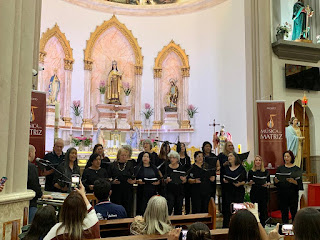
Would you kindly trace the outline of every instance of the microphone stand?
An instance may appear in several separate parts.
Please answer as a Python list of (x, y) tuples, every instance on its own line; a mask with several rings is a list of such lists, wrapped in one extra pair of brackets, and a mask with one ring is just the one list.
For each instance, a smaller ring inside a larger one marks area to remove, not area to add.
[(268, 224), (270, 228), (272, 225), (273, 219), (271, 215), (272, 212), (270, 204), (271, 202), (271, 184), (267, 187), (268, 191), (268, 195), (269, 199), (268, 200), (268, 215), (269, 215), (266, 221), (265, 220), (265, 224), (270, 223)]

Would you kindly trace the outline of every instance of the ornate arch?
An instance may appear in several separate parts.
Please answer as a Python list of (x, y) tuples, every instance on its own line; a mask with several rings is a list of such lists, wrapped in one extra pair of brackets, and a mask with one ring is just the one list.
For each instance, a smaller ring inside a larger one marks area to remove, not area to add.
[(184, 76), (189, 76), (189, 71), (190, 69), (188, 56), (185, 52), (185, 50), (181, 48), (179, 44), (176, 44), (172, 39), (169, 44), (166, 46), (160, 51), (155, 59), (155, 63), (154, 72), (155, 77), (161, 77), (162, 69), (162, 64), (165, 59), (170, 52), (173, 52), (177, 54), (181, 60), (183, 65), (181, 68), (183, 77)]
[(40, 55), (39, 60), (42, 64), (44, 62), (44, 58), (47, 54), (44, 49), (47, 43), (52, 37), (56, 37), (61, 45), (63, 49), (65, 54), (64, 63), (64, 68), (67, 70), (72, 70), (72, 66), (74, 62), (73, 55), (73, 50), (70, 46), (70, 43), (66, 38), (65, 34), (61, 32), (60, 28), (59, 27), (56, 22), (53, 28), (49, 29), (49, 27), (46, 32), (42, 34), (42, 36), (40, 40)]
[(92, 69), (92, 65), (93, 61), (91, 56), (93, 48), (96, 42), (101, 35), (108, 29), (112, 27), (116, 27), (126, 38), (130, 44), (134, 52), (135, 56), (135, 61), (136, 71), (138, 75), (140, 74), (141, 76), (140, 69), (142, 68), (143, 64), (143, 57), (141, 52), (141, 48), (138, 43), (137, 40), (133, 35), (131, 31), (127, 29), (127, 27), (123, 24), (119, 22), (119, 21), (114, 14), (111, 19), (107, 21), (104, 21), (102, 25), (96, 27), (96, 29), (92, 34), (91, 32), (90, 38), (87, 42), (86, 49), (84, 49), (84, 55), (85, 69), (90, 70)]

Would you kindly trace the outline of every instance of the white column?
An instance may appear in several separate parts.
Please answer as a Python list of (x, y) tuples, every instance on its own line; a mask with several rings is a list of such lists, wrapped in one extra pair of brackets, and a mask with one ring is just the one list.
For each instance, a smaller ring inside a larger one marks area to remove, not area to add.
[(189, 104), (189, 83), (190, 69), (189, 67), (185, 67), (183, 68), (182, 69), (182, 98), (181, 121), (181, 128), (189, 128), (189, 122), (188, 115), (186, 110)]
[(142, 66), (137, 66), (136, 64), (135, 69), (135, 78), (134, 101), (135, 101), (134, 104), (134, 126), (141, 127), (142, 122), (141, 121), (141, 82), (142, 70)]
[(161, 113), (161, 84), (160, 84), (162, 73), (162, 69), (154, 69), (154, 117), (153, 128), (156, 129), (160, 129), (162, 124)]
[[(37, 81), (38, 83), (37, 90), (41, 91), (45, 91), (45, 87), (43, 81), (43, 71), (38, 71), (38, 69), (38, 68), (34, 70), (37, 70), (38, 72), (38, 81)], [(43, 62), (39, 62), (39, 67), (44, 67), (44, 63)]]
[(92, 126), (91, 113), (90, 109), (91, 103), (91, 80), (92, 66), (93, 62), (91, 61), (86, 61), (85, 59), (84, 84), (84, 92), (85, 100), (83, 104), (83, 126), (86, 127), (90, 127)]
[(71, 120), (72, 118), (70, 117), (71, 99), (71, 93), (72, 75), (72, 71), (70, 70), (65, 70), (65, 85), (64, 100), (63, 113), (63, 117), (65, 124), (65, 126), (70, 126), (72, 125)]
[[(0, 46), (0, 93), (1, 97), (0, 106), (1, 111), (0, 122), (0, 150), (2, 157), (1, 161), (0, 176), (5, 176), (8, 178), (4, 190), (0, 195), (0, 227), (6, 222), (22, 218), (24, 207), (29, 205), (28, 200), (34, 196), (34, 192), (27, 191), (28, 152), (31, 104), (32, 73), (35, 41), (39, 41), (39, 37), (35, 38), (35, 17), (41, 13), (38, 6), (42, 1), (32, 0), (11, 0), (9, 1), (0, 1), (0, 33), (1, 37)], [(5, 239), (11, 239), (6, 233)], [(2, 236), (2, 228), (0, 228), (0, 235)]]

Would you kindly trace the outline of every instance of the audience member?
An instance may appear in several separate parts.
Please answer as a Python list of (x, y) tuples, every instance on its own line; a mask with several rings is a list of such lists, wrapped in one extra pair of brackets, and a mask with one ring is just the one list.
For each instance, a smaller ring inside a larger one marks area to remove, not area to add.
[(55, 192), (59, 189), (55, 189), (53, 180), (54, 178), (54, 174), (55, 170), (51, 167), (57, 168), (64, 160), (65, 156), (64, 152), (63, 154), (64, 143), (63, 139), (59, 138), (56, 138), (54, 142), (53, 151), (49, 153), (47, 153), (44, 157), (44, 159), (50, 161), (52, 167), (49, 166), (46, 167), (42, 174), (46, 176), (45, 187), (45, 191), (50, 191)]
[(77, 150), (74, 148), (69, 148), (66, 153), (65, 157), (65, 161), (61, 163), (58, 167), (54, 177), (54, 186), (62, 192), (71, 192), (71, 176), (74, 174), (79, 174), (80, 176), (80, 169), (78, 165), (77, 156)]
[(0, 191), (1, 193), (4, 188), (4, 185), (6, 184), (2, 184), (1, 186), (0, 184)]
[(111, 189), (111, 184), (105, 179), (99, 179), (94, 182), (94, 186), (93, 188), (95, 197), (97, 198), (99, 202), (94, 207), (96, 211), (99, 220), (106, 220), (113, 219), (126, 218), (127, 214), (123, 206), (115, 204), (109, 201), (109, 198), (112, 192)]
[(320, 212), (317, 210), (313, 208), (308, 207), (306, 208), (300, 209), (297, 213), (295, 219), (293, 223), (293, 228), (295, 240), (312, 240), (319, 239), (320, 235)]
[[(209, 227), (205, 224), (201, 222), (197, 222), (192, 224), (191, 224), (188, 229), (187, 235), (186, 236), (186, 240), (211, 240), (211, 236)], [(174, 228), (176, 229), (172, 229), (169, 233), (168, 240), (178, 240), (182, 229), (180, 228)]]
[[(92, 154), (99, 154), (101, 157), (101, 168), (103, 168), (108, 172), (109, 167), (110, 163), (110, 159), (106, 156), (105, 155), (103, 145), (98, 143), (94, 146)], [(85, 169), (89, 168), (92, 164), (92, 162), (87, 162), (86, 167), (85, 165)]]
[(135, 217), (134, 221), (130, 227), (130, 232), (135, 235), (144, 234), (158, 234), (162, 235), (168, 233), (172, 228), (170, 220), (168, 218), (168, 209), (167, 202), (165, 198), (161, 196), (153, 196), (149, 201), (145, 212), (143, 217), (139, 216)]
[(62, 208), (60, 212), (60, 222), (54, 225), (49, 232), (45, 237), (44, 240), (57, 239), (76, 240), (85, 239), (100, 238), (100, 229), (98, 219), (95, 211), (87, 199), (84, 186), (80, 183), (79, 189), (76, 188), (75, 191), (72, 191), (65, 200), (63, 204)]
[(57, 219), (55, 210), (53, 206), (49, 205), (38, 209), (35, 215), (31, 225), (30, 224), (29, 229), (23, 237), (19, 234), (19, 238), (25, 240), (36, 240), (43, 239), (47, 234), (52, 227), (57, 223)]
[(31, 223), (37, 210), (37, 202), (38, 198), (53, 198), (49, 195), (43, 195), (39, 181), (37, 168), (32, 162), (35, 158), (36, 149), (33, 145), (29, 145), (28, 164), (28, 172), (27, 189), (31, 189), (32, 190), (36, 193), (35, 197), (31, 200), (30, 199), (29, 210), (29, 223)]
[(98, 179), (101, 178), (108, 178), (108, 175), (106, 169), (102, 168), (101, 165), (101, 157), (99, 154), (95, 153), (89, 157), (89, 158), (88, 162), (92, 163), (90, 164), (91, 166), (85, 169), (84, 170), (82, 176), (82, 182), (85, 187), (87, 193), (92, 193), (93, 191), (94, 182)]

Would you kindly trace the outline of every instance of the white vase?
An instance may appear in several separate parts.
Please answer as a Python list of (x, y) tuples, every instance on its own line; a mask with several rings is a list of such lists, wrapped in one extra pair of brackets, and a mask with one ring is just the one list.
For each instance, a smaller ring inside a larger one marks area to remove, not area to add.
[(125, 95), (125, 102), (127, 106), (129, 102), (129, 95)]
[(81, 123), (81, 116), (74, 116), (75, 122), (74, 121), (75, 127), (80, 127)]
[(189, 118), (191, 128), (194, 128), (195, 126), (195, 118)]
[(90, 148), (89, 146), (84, 146), (84, 150), (85, 152), (89, 152)]
[(105, 102), (105, 94), (100, 94), (100, 104), (104, 104)]
[(146, 119), (145, 120), (145, 128), (148, 129), (149, 129), (150, 125), (150, 118)]

